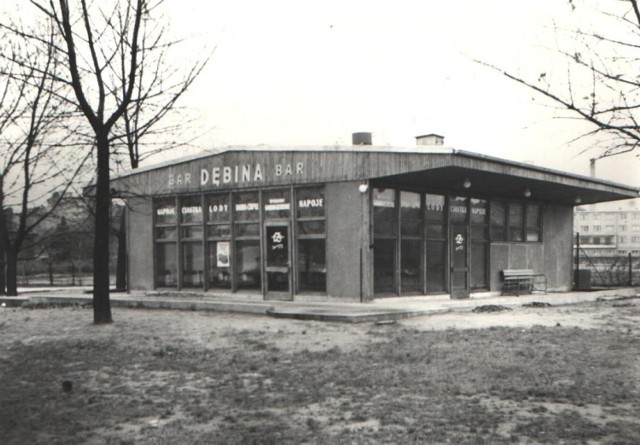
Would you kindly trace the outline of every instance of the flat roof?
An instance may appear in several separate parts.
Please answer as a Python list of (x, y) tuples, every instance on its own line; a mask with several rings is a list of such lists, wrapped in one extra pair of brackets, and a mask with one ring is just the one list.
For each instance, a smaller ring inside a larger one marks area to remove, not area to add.
[[(451, 193), (479, 194), (484, 196), (521, 197), (525, 189), (531, 192), (531, 199), (577, 205), (576, 199), (585, 204), (639, 197), (639, 188), (606, 180), (566, 172), (442, 146), (423, 146), (399, 147), (366, 145), (362, 146), (231, 146), (219, 149), (208, 150), (198, 154), (143, 167), (114, 176), (113, 182), (128, 182), (124, 179), (145, 176), (162, 176), (163, 171), (179, 176), (183, 170), (196, 179), (200, 174), (199, 168), (206, 169), (216, 165), (238, 165), (253, 162), (271, 163), (284, 162), (285, 157), (290, 162), (306, 163), (307, 178), (296, 178), (295, 184), (307, 182), (328, 182), (366, 180), (381, 183), (398, 184), (416, 188), (430, 188)], [(159, 177), (153, 180), (154, 187), (146, 186), (146, 192), (158, 194), (173, 192), (161, 188)], [(467, 190), (462, 187), (462, 178), (471, 179), (472, 187)], [(267, 186), (285, 184), (274, 180), (252, 186)], [(252, 183), (242, 184), (229, 184), (227, 188), (238, 186), (250, 187)], [(195, 185), (185, 193), (205, 190)]]

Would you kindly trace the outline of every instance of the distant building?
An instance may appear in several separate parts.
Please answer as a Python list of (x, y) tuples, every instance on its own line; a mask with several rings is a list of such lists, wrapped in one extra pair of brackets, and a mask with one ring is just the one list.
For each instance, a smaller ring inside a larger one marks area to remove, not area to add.
[[(601, 286), (633, 285), (640, 282), (640, 203), (638, 199), (606, 204), (601, 204), (578, 207), (574, 209), (574, 260), (576, 268), (580, 270), (580, 283), (574, 283), (577, 287), (584, 288), (592, 285)], [(579, 258), (577, 262), (575, 256), (577, 249), (578, 241), (580, 247)]]
[(625, 256), (629, 254), (633, 256), (640, 256), (640, 202), (636, 200), (629, 200), (615, 206), (606, 206), (600, 205), (576, 207), (574, 215), (574, 232), (580, 236), (580, 246), (588, 256)]

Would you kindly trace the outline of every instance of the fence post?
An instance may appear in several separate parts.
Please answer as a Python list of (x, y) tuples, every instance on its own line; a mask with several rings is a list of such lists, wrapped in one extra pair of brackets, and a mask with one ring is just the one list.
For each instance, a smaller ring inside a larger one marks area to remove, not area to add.
[(575, 269), (575, 287), (576, 289), (580, 289), (580, 272), (579, 274), (580, 266), (579, 258), (580, 250), (580, 233), (576, 231), (576, 248)]
[(632, 254), (630, 251), (628, 254), (628, 266), (629, 280), (629, 284), (630, 288), (633, 284), (632, 267)]

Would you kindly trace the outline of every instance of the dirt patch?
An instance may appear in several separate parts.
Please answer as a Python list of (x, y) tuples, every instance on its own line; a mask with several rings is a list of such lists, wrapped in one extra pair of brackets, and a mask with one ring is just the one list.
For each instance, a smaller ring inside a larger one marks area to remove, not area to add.
[(477, 307), (472, 310), (473, 313), (490, 313), (499, 312), (510, 311), (511, 309), (507, 307), (499, 305), (483, 305)]
[(539, 308), (552, 307), (552, 304), (545, 302), (530, 302), (532, 303), (527, 303), (522, 305), (523, 307), (532, 308)]
[(633, 443), (640, 434), (639, 356), (631, 351), (640, 351), (640, 307), (637, 300), (599, 302), (580, 306), (517, 308), (504, 312), (474, 313), (470, 311), (409, 319), (392, 324), (344, 324), (276, 319), (262, 316), (153, 310), (114, 309), (114, 325), (93, 326), (91, 310), (81, 307), (49, 309), (0, 308), (0, 401), (0, 443), (150, 443), (493, 443)]

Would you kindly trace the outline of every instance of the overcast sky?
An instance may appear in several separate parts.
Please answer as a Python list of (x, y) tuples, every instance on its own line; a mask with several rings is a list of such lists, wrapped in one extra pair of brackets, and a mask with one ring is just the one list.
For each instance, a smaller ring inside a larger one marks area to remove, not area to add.
[[(573, 12), (568, 0), (539, 0), (527, 3), (511, 0), (407, 1), (383, 1), (327, 0), (320, 2), (294, 0), (205, 2), (194, 0), (168, 1), (174, 30), (198, 42), (192, 53), (184, 52), (185, 60), (193, 60), (204, 47), (216, 48), (212, 61), (185, 101), (213, 128), (204, 143), (213, 146), (256, 144), (281, 145), (317, 145), (350, 144), (351, 132), (372, 131), (374, 145), (415, 145), (414, 136), (434, 132), (445, 136), (446, 146), (588, 174), (589, 159), (597, 152), (579, 153), (590, 146), (585, 140), (571, 145), (567, 143), (590, 127), (575, 121), (560, 119), (553, 105), (502, 76), (472, 61), (477, 58), (522, 74), (563, 73), (567, 67), (558, 63), (556, 47), (562, 43), (556, 27), (572, 29), (594, 20), (594, 11), (584, 7)], [(640, 161), (633, 155), (622, 159), (598, 161), (598, 176), (640, 186)]]
[[(560, 39), (555, 27), (571, 29), (594, 22), (594, 11), (582, 6), (573, 12), (568, 0), (515, 1), (511, 0), (459, 0), (454, 2), (419, 0), (331, 0), (315, 1), (293, 0), (165, 0), (164, 6), (174, 34), (188, 39), (177, 58), (168, 62), (189, 64), (216, 47), (208, 66), (181, 104), (201, 121), (202, 128), (213, 128), (199, 143), (203, 148), (263, 144), (288, 146), (350, 144), (352, 132), (371, 131), (375, 145), (413, 146), (417, 135), (431, 133), (444, 134), (446, 146), (588, 175), (590, 158), (597, 152), (579, 153), (590, 145), (585, 140), (571, 145), (567, 143), (590, 127), (578, 122), (559, 118), (554, 106), (520, 85), (472, 61), (476, 58), (534, 78), (540, 72), (561, 76), (567, 69), (557, 61), (557, 49)], [(598, 162), (598, 177), (640, 186), (640, 160), (634, 155)]]

